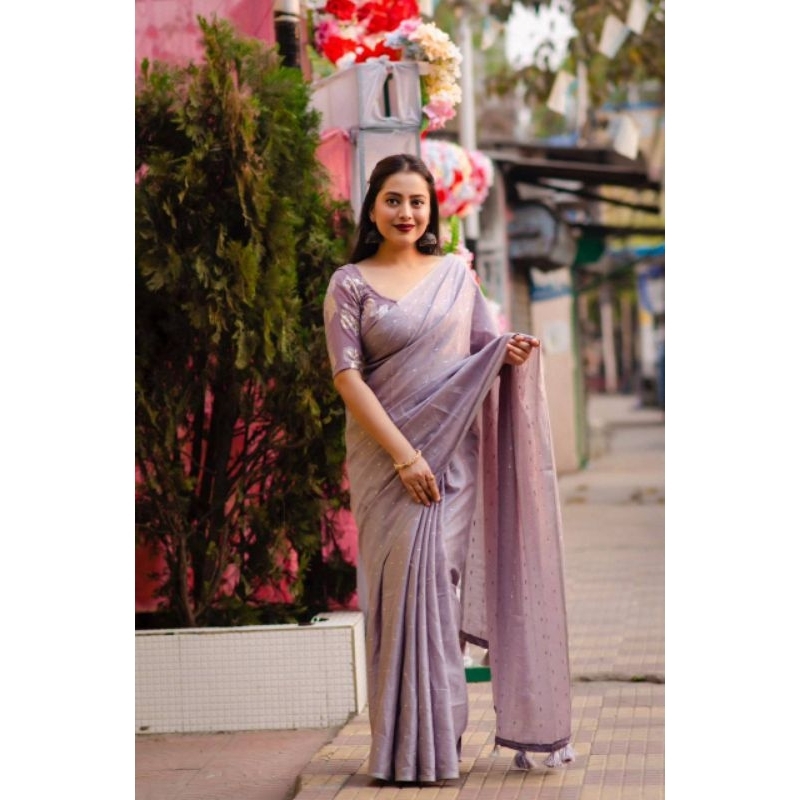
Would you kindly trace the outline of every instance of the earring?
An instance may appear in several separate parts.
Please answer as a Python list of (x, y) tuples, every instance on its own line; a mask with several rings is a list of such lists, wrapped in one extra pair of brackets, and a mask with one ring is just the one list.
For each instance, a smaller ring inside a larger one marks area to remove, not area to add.
[(427, 231), (418, 241), (418, 245), (422, 247), (435, 247), (438, 242), (436, 235), (431, 231)]
[(382, 241), (382, 237), (378, 231), (377, 228), (373, 228), (366, 234), (364, 240), (365, 244), (372, 245), (377, 245)]

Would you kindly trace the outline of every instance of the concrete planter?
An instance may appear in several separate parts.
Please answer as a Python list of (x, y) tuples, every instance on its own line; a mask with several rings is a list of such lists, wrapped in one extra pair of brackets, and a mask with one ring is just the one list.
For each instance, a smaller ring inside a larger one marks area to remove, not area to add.
[(365, 626), (361, 612), (330, 612), (311, 625), (277, 625), (222, 628), (136, 631), (136, 733), (181, 733), (331, 727), (344, 724), (351, 715), (362, 712), (366, 705)]

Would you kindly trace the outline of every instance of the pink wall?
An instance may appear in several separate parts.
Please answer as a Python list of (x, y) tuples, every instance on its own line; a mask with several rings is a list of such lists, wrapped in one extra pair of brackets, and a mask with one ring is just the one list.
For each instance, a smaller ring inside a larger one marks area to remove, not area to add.
[(136, 66), (137, 72), (143, 58), (164, 61), (175, 64), (185, 64), (200, 57), (201, 51), (199, 43), (200, 31), (196, 21), (197, 16), (202, 16), (210, 21), (214, 17), (227, 19), (243, 34), (261, 39), (270, 44), (275, 43), (273, 16), (273, 0), (136, 0), (135, 34)]

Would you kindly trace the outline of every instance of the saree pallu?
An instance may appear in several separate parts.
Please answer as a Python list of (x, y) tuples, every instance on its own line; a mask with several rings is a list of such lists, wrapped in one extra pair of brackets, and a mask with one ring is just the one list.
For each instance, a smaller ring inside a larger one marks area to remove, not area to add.
[[(510, 334), (498, 335), (476, 320), (487, 320), (485, 300), (462, 260), (448, 256), (400, 301), (388, 301), (368, 326), (360, 326), (364, 378), (390, 416), (414, 447), (420, 448), (436, 478), (442, 500), (427, 507), (411, 501), (388, 456), (348, 413), (346, 440), (353, 515), (359, 532), (359, 599), (366, 618), (369, 717), (372, 737), (368, 773), (386, 780), (427, 782), (459, 777), (458, 742), (467, 725), (467, 694), (461, 639), (488, 647), (496, 718), (496, 743), (520, 751), (550, 753), (550, 766), (569, 750), (571, 708), (560, 510), (540, 352), (537, 347), (521, 367), (503, 365)], [(367, 287), (354, 265), (346, 266), (346, 280)]]

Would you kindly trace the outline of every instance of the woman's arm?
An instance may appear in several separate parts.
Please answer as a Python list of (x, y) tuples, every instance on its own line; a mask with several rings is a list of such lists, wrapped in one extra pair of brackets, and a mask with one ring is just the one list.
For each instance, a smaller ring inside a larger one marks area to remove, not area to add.
[(389, 454), (395, 464), (411, 463), (398, 471), (400, 479), (414, 500), (429, 505), (431, 500), (439, 502), (440, 495), (431, 471), (423, 455), (414, 461), (416, 450), (390, 418), (370, 387), (366, 384), (360, 372), (356, 369), (344, 369), (334, 376), (334, 385), (351, 414), (367, 434)]
[(402, 463), (411, 459), (415, 453), (415, 449), (393, 422), (380, 403), (372, 390), (365, 382), (360, 372), (355, 369), (346, 369), (339, 372), (334, 378), (334, 385), (350, 412), (364, 430), (388, 453), (395, 463)]

